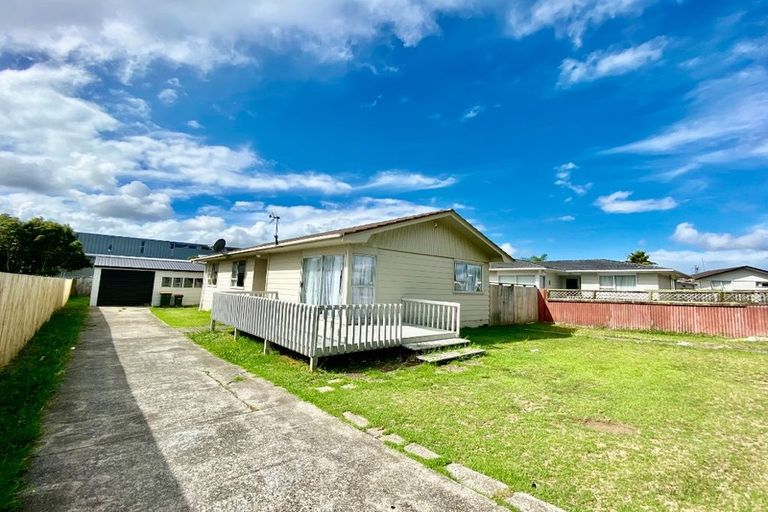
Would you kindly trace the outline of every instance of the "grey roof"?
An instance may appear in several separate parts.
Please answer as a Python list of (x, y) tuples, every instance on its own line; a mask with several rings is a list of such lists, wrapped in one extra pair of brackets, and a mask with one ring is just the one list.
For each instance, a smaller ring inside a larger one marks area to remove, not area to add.
[(203, 265), (185, 260), (176, 260), (164, 258), (151, 258), (129, 257), (105, 255), (97, 255), (95, 258), (94, 267), (124, 268), (129, 269), (158, 270), (192, 272), (203, 272), (205, 268)]
[(523, 269), (545, 269), (545, 267), (536, 263), (524, 260), (517, 260), (510, 262), (490, 262), (490, 270)]
[(647, 265), (639, 264), (623, 261), (603, 259), (585, 259), (581, 260), (556, 260), (539, 262), (543, 266), (554, 270), (571, 271), (592, 271), (615, 270), (673, 270), (668, 268), (660, 267), (656, 265)]
[(761, 269), (757, 267), (749, 266), (736, 266), (732, 267), (710, 270), (690, 275), (692, 279), (700, 279), (720, 274), (737, 270), (746, 269), (766, 274), (768, 274), (768, 270)]
[(213, 250), (209, 245), (192, 242), (183, 242), (122, 236), (107, 234), (76, 232), (76, 235), (83, 246), (83, 250), (86, 255), (103, 255), (126, 256), (149, 258), (180, 259), (196, 256), (212, 254)]

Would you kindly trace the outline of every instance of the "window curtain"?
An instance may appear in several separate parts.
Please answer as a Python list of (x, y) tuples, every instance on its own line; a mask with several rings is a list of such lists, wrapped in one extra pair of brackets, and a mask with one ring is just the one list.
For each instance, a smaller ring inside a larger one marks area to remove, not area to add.
[(636, 276), (620, 276), (615, 276), (616, 290), (630, 291), (636, 289)]
[(321, 296), (322, 257), (312, 257), (303, 259), (302, 270), (302, 279), (301, 302), (308, 304), (320, 304)]
[(341, 302), (341, 280), (343, 265), (343, 256), (323, 256), (322, 285), (322, 297), (321, 295), (322, 304), (333, 305), (339, 305)]
[(475, 292), (482, 292), (482, 266), (463, 262), (454, 262), (454, 291)]
[(343, 268), (343, 256), (339, 255), (304, 258), (302, 264), (302, 275), (301, 302), (309, 304), (337, 305), (341, 303), (341, 279)]
[(373, 256), (363, 255), (354, 255), (353, 259), (352, 284), (352, 304), (372, 304), (374, 300), (375, 259)]

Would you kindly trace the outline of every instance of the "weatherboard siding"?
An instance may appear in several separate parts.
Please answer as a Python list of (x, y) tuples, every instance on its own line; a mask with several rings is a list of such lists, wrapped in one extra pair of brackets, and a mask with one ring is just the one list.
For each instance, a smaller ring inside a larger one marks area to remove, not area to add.
[(482, 249), (479, 243), (459, 233), (443, 218), (436, 221), (428, 221), (376, 234), (370, 238), (366, 245), (372, 247), (426, 255), (456, 258), (477, 261), (488, 261), (489, 256), (487, 250)]
[(764, 290), (768, 289), (763, 287), (758, 288), (757, 283), (768, 283), (768, 274), (760, 273), (750, 269), (740, 269), (732, 271), (714, 275), (698, 280), (698, 289), (712, 289), (712, 281), (730, 281), (731, 285), (725, 288), (728, 290), (753, 290), (757, 289)]

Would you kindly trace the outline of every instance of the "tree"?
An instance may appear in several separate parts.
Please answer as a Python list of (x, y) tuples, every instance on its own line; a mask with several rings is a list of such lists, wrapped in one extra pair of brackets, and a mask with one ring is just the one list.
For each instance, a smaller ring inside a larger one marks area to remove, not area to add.
[(531, 262), (542, 262), (547, 260), (547, 256), (548, 256), (545, 252), (544, 254), (538, 255), (534, 255), (524, 259)]
[(55, 275), (64, 270), (76, 270), (90, 265), (88, 258), (84, 255), (82, 246), (70, 226), (39, 218), (34, 218), (25, 222), (4, 213), (0, 218), (0, 271), (40, 275)]
[(636, 250), (627, 256), (627, 261), (633, 263), (645, 265), (655, 265), (655, 262), (650, 261), (650, 256), (644, 251), (640, 250)]

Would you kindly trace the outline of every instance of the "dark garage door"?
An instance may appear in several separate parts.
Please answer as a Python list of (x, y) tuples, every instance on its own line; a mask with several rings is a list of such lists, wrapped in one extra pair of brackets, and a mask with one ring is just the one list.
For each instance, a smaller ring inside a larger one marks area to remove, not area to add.
[(97, 302), (98, 306), (136, 306), (147, 305), (151, 303), (155, 272), (149, 271), (102, 269)]

